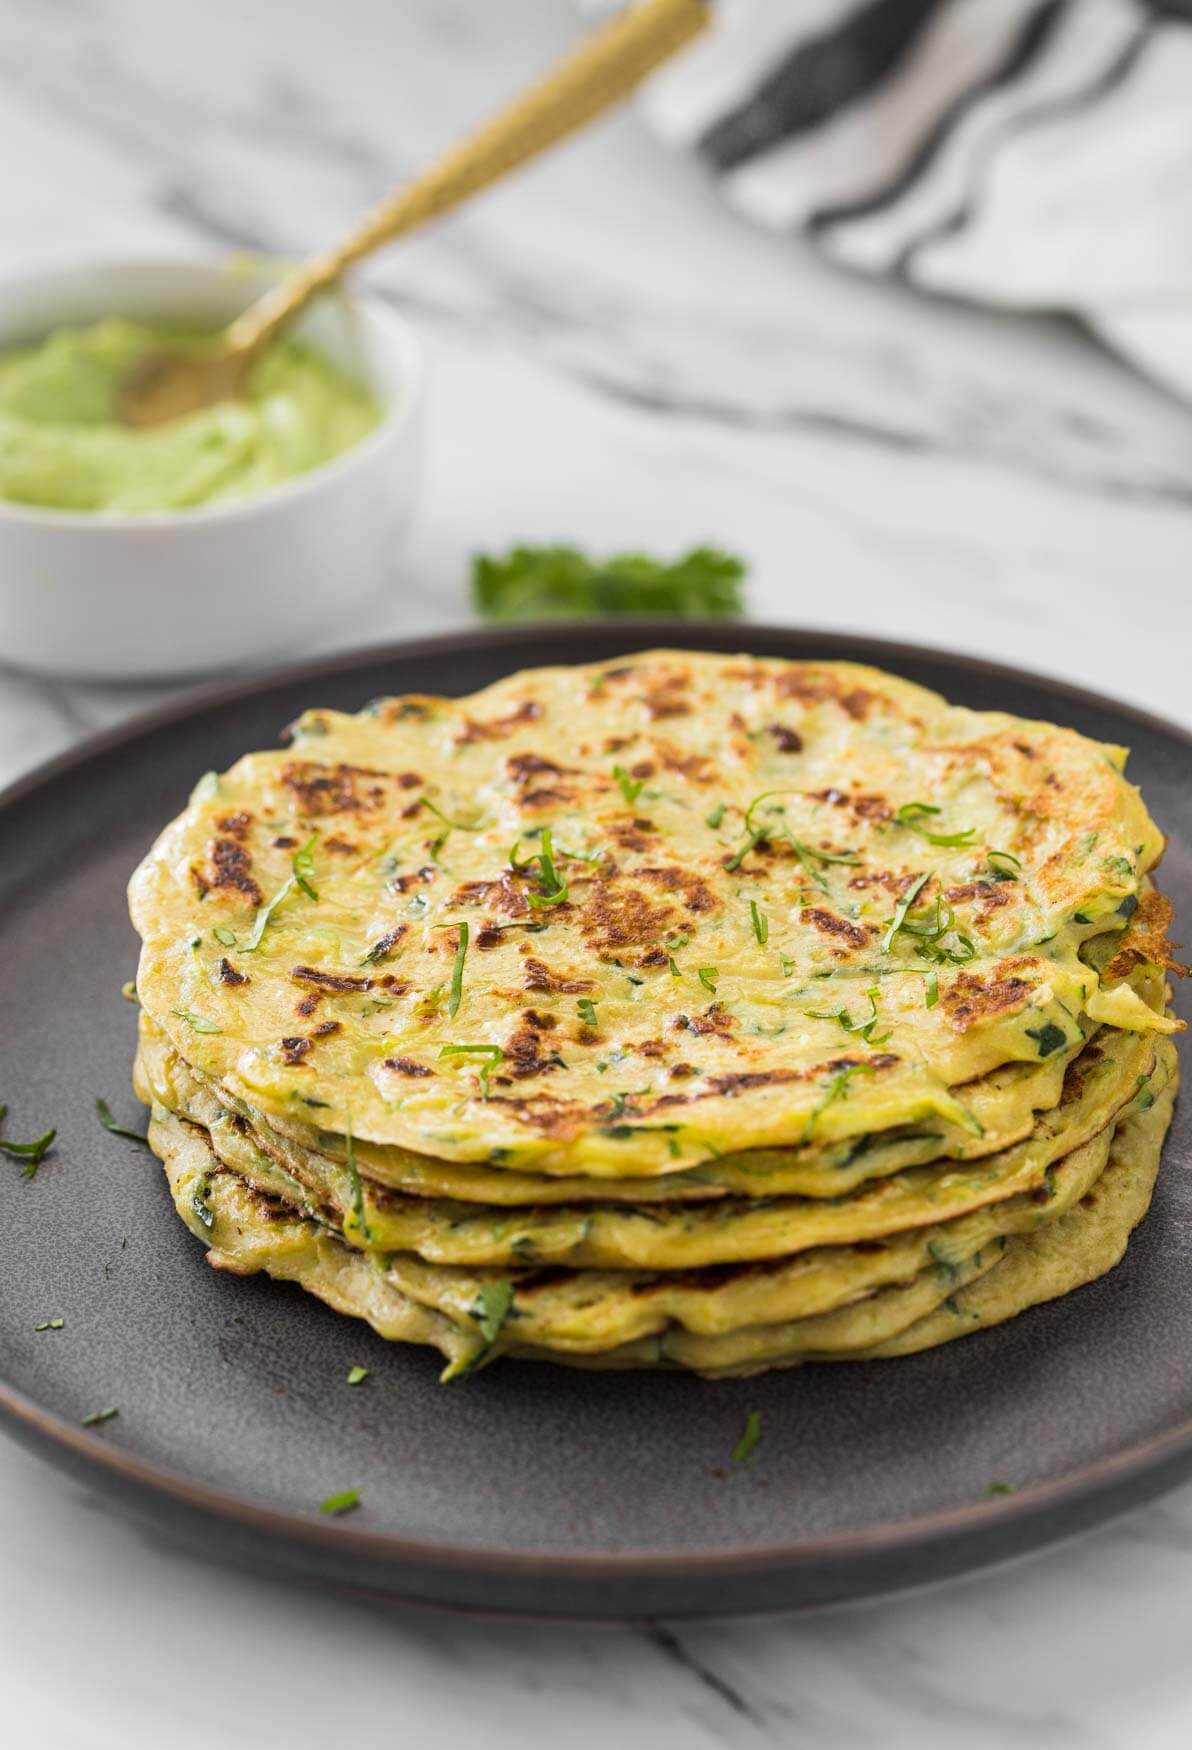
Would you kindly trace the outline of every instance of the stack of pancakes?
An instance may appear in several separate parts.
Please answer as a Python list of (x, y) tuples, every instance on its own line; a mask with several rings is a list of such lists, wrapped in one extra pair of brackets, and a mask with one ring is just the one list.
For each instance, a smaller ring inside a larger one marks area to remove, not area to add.
[(356, 717), (313, 709), (291, 728), (288, 744), (206, 777), (132, 878), (131, 912), (144, 944), (136, 986), (143, 1014), (136, 1078), (178, 1210), (219, 1268), (289, 1279), (388, 1338), (437, 1346), (456, 1376), (504, 1354), (604, 1367), (682, 1366), (715, 1377), (814, 1360), (902, 1355), (996, 1323), (1112, 1268), (1148, 1205), (1177, 1082), (1167, 994), (1169, 908), (1148, 877), (1164, 845), (1115, 749), (1050, 725), (954, 707), (928, 691), (869, 668), (657, 651), (607, 665), (519, 673), (470, 698), (384, 698)]

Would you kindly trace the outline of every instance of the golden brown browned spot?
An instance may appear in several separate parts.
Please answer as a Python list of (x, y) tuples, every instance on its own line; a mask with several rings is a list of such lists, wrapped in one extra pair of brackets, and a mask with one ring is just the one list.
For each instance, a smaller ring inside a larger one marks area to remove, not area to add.
[(675, 906), (668, 903), (656, 904), (639, 888), (629, 884), (623, 876), (612, 876), (595, 881), (584, 905), (580, 927), (589, 946), (601, 953), (610, 954), (624, 947), (651, 944), (675, 925), (680, 915)]
[(567, 768), (544, 756), (530, 752), (524, 752), (507, 757), (505, 764), (508, 775), (518, 787), (523, 788), (536, 782), (542, 778), (555, 778), (574, 774), (574, 768)]
[(577, 791), (561, 786), (554, 787), (540, 787), (522, 792), (519, 799), (522, 806), (529, 809), (561, 806), (577, 800)]
[(803, 747), (802, 737), (790, 727), (777, 723), (766, 727), (766, 732), (774, 741), (779, 752), (790, 754), (800, 752)]
[(470, 718), (465, 718), (465, 728), (455, 737), (456, 745), (467, 745), (482, 741), (490, 741), (508, 738), (520, 726), (526, 723), (539, 720), (543, 715), (543, 705), (537, 700), (524, 700), (502, 717), (486, 721), (477, 721)]
[(235, 891), (255, 905), (261, 905), (263, 898), (261, 889), (251, 874), (252, 860), (250, 852), (234, 838), (220, 838), (213, 841), (209, 849), (210, 866), (209, 887)]
[(620, 849), (643, 853), (647, 852), (656, 841), (657, 835), (652, 822), (635, 820), (630, 822), (614, 823), (608, 828), (608, 835)]
[(312, 1030), (312, 1038), (325, 1037), (342, 1030), (342, 1023), (337, 1020), (326, 1020)]
[(246, 838), (253, 816), (245, 811), (238, 811), (217, 819), (216, 826), (220, 832), (243, 842)]
[(1025, 1006), (1034, 988), (1030, 982), (1014, 974), (1011, 968), (1015, 965), (1030, 965), (1029, 961), (1001, 962), (1002, 975), (983, 978), (967, 972), (960, 972), (946, 989), (940, 987), (939, 1002), (959, 1032), (965, 1032), (972, 1026), (993, 1016), (1018, 1010)]
[(413, 1078), (422, 1078), (431, 1076), (434, 1072), (427, 1066), (409, 1057), (390, 1057), (383, 1060), (383, 1067), (403, 1076)]
[(810, 666), (796, 665), (776, 677), (775, 690), (780, 698), (795, 698), (804, 703), (836, 703), (854, 721), (862, 721), (879, 701), (879, 695), (866, 688), (848, 684), (843, 678)]
[(1010, 902), (1009, 884), (988, 880), (975, 880), (946, 889), (943, 896), (946, 901), (954, 903), (969, 901), (978, 901), (982, 911), (992, 911)]
[(717, 901), (714, 892), (701, 877), (676, 865), (640, 868), (633, 871), (633, 878), (663, 888), (669, 893), (679, 893), (687, 909), (694, 914), (704, 914), (716, 909)]
[[(656, 744), (658, 756), (665, 770), (676, 773), (697, 784), (706, 785), (715, 781), (718, 775), (715, 763), (706, 755), (693, 752), (688, 752), (665, 740), (659, 740)], [(634, 775), (649, 776), (650, 772), (640, 772), (636, 765), (632, 770)]]
[(901, 897), (902, 893), (918, 878), (914, 871), (902, 872), (875, 869), (859, 873), (849, 878), (848, 885), (851, 889), (864, 890), (879, 888), (896, 897)]
[(399, 923), (384, 933), (369, 949), (367, 957), (371, 964), (379, 964), (389, 957), (407, 933), (408, 925)]
[(820, 907), (812, 907), (803, 909), (801, 916), (803, 920), (810, 923), (819, 931), (858, 948), (866, 946), (870, 934), (876, 933), (876, 926), (864, 926), (856, 924)]
[(306, 1017), (316, 1011), (324, 993), (316, 990), (312, 991), (301, 999), (295, 1006), (295, 1014), (301, 1017)]
[(287, 835), (282, 835), (274, 838), (271, 842), (274, 848), (283, 849), (292, 849), (297, 847), (299, 841), (294, 837)]
[(463, 883), (454, 891), (450, 901), (451, 906), (471, 907), (486, 905), (509, 917), (527, 917), (531, 909), (525, 896), (511, 872), (504, 872), (500, 877), (490, 880), (476, 880)]
[(533, 991), (577, 994), (592, 991), (596, 987), (593, 979), (555, 972), (542, 961), (533, 957), (527, 957), (524, 964), (526, 989)]
[(312, 761), (292, 761), (282, 770), (282, 781), (290, 792), (297, 812), (304, 817), (315, 818), (339, 813), (375, 810), (383, 804), (390, 775), (381, 771), (340, 762), (332, 766)]
[(527, 1095), (512, 1096), (498, 1093), (490, 1095), (490, 1103), (506, 1107), (519, 1122), (548, 1138), (563, 1140), (575, 1135), (588, 1114), (583, 1104), (573, 1099), (560, 1098), (544, 1091)]
[(301, 1066), (304, 1058), (312, 1048), (312, 1041), (308, 1038), (297, 1036), (291, 1036), (280, 1039), (279, 1044), (284, 1063), (292, 1067)]
[(434, 717), (448, 702), (438, 695), (410, 695), (380, 699), (373, 702), (369, 709), (377, 721), (390, 726), (399, 721), (422, 720)]
[(370, 975), (333, 974), (307, 965), (298, 965), (291, 968), (290, 977), (296, 982), (312, 985), (321, 991), (351, 993), (367, 992), (373, 989), (374, 981)]
[(726, 1039), (731, 1038), (736, 1019), (720, 1002), (715, 1002), (700, 1014), (692, 1017), (681, 1013), (670, 1022), (671, 1030), (688, 1031), (702, 1035), (712, 1035)]
[(520, 1080), (532, 1078), (566, 1066), (558, 1051), (542, 1051), (542, 1034), (554, 1030), (557, 1024), (553, 1016), (544, 1015), (534, 1009), (527, 1009), (521, 1017), (518, 1025), (504, 1043), (504, 1056), (498, 1081), (504, 1083), (510, 1078)]
[(648, 718), (652, 721), (688, 715), (693, 707), (686, 695), (691, 678), (686, 671), (648, 675), (641, 699)]
[(217, 980), (222, 984), (232, 986), (241, 986), (250, 982), (249, 976), (232, 967), (227, 958), (223, 956), (218, 963), (216, 973)]
[(1117, 951), (1101, 976), (1107, 982), (1124, 978), (1138, 965), (1146, 963), (1158, 965), (1183, 976), (1187, 970), (1175, 957), (1166, 933), (1173, 917), (1172, 906), (1165, 896), (1155, 890), (1143, 893), (1124, 933)]
[(1102, 1049), (1095, 1041), (1086, 1046), (1083, 1052), (1066, 1067), (1061, 1091), (1060, 1106), (1064, 1107), (1077, 1101), (1081, 1096), (1086, 1078), (1093, 1070), (1103, 1057)]
[(674, 1048), (671, 1043), (660, 1037), (637, 1042), (633, 1047), (634, 1051), (641, 1056), (652, 1059), (663, 1058)]
[(832, 806), (845, 807), (856, 819), (879, 822), (891, 819), (893, 811), (887, 800), (879, 794), (866, 793), (850, 794), (832, 786), (822, 791), (813, 794), (813, 799), (821, 801)]
[(348, 855), (355, 854), (357, 848), (355, 844), (338, 836), (330, 836), (323, 841), (323, 849), (331, 853), (341, 855)]

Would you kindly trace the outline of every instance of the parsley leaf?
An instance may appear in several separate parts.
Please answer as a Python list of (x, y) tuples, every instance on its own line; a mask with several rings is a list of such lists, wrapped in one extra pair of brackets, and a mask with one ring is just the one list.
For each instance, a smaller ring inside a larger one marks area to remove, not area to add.
[(634, 779), (623, 765), (617, 764), (612, 767), (613, 776), (616, 780), (627, 808), (634, 805), (644, 786), (645, 779)]
[(913, 832), (933, 846), (946, 848), (970, 845), (976, 837), (976, 829), (971, 827), (954, 833), (944, 834), (933, 832), (923, 823), (928, 818), (938, 816), (941, 812), (940, 807), (920, 802), (913, 802), (904, 805), (897, 810), (894, 819), (897, 824)]
[(890, 924), (882, 940), (881, 949), (882, 954), (888, 953), (896, 936), (905, 925), (908, 913), (915, 898), (930, 878), (929, 871), (918, 876), (907, 889), (896, 907)]
[(304, 893), (312, 900), (318, 902), (319, 895), (313, 884), (313, 850), (317, 840), (316, 833), (294, 854), (291, 865), (295, 881)]
[(516, 546), (503, 555), (478, 554), (472, 562), (472, 594), (475, 608), (484, 617), (511, 620), (542, 617), (578, 618), (629, 614), (699, 616), (736, 616), (743, 610), (741, 584), (746, 568), (741, 559), (713, 547), (696, 547), (670, 563), (629, 551), (595, 561), (573, 545), (535, 546)]
[(102, 1098), (96, 1096), (95, 1105), (99, 1120), (105, 1129), (114, 1135), (148, 1146), (148, 1139), (145, 1134), (123, 1127), (116, 1121), (107, 1104)]
[(515, 1290), (513, 1284), (506, 1280), (484, 1282), (472, 1308), (472, 1313), (488, 1346), (493, 1344), (510, 1315), (514, 1304)]
[(761, 1412), (755, 1409), (748, 1412), (743, 1431), (732, 1454), (733, 1460), (738, 1463), (744, 1463), (750, 1460), (760, 1437)]
[(484, 1059), (479, 1071), (479, 1078), (482, 1096), (486, 1101), (489, 1097), (489, 1079), (492, 1069), (503, 1060), (505, 1053), (498, 1044), (451, 1044), (442, 1047), (439, 1054), (441, 1059), (459, 1056), (475, 1056)]
[(582, 1021), (589, 1027), (595, 1027), (599, 1024), (595, 1006), (592, 1000), (588, 998), (582, 998), (577, 1001), (577, 1011)]
[(354, 1509), (360, 1505), (359, 1491), (353, 1488), (329, 1496), (320, 1505), (319, 1510), (322, 1514), (331, 1516), (340, 1515)]
[(222, 1033), (222, 1028), (218, 1025), (192, 1011), (183, 1009), (173, 1009), (172, 1013), (185, 1021), (195, 1031), (202, 1034), (218, 1035)]

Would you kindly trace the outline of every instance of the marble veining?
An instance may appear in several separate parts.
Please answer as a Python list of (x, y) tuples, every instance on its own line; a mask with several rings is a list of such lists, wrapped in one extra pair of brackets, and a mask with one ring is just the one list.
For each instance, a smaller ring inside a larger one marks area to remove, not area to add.
[[(1192, 413), (1052, 315), (1022, 320), (946, 305), (828, 271), (794, 240), (757, 235), (721, 207), (695, 168), (668, 157), (628, 115), (368, 269), (369, 282), (419, 322), (432, 355), (433, 421), (425, 502), (386, 599), (336, 634), (338, 647), (467, 623), (467, 556), (521, 537), (672, 549), (708, 537), (748, 553), (754, 617), (897, 636), (1041, 667), (1192, 722), (1186, 679), (1192, 546)], [(25, 1750), (325, 1744), (353, 1724), (375, 1742), (683, 1746), (839, 1745), (952, 1750), (1174, 1750), (1192, 1737), (1187, 1625), (1192, 1604), (1192, 1487), (1063, 1550), (947, 1588), (810, 1618), (618, 1628), (492, 1623), (319, 1594), (211, 1567), (113, 1515), (95, 1498), (5, 1442), (0, 1452), (0, 1655), (6, 1724)], [(563, 45), (575, 21), (559, 0), (313, 0), (165, 7), (157, 0), (7, 0), (0, 29), (0, 225), (6, 266), (77, 252), (299, 252), (320, 243)], [(0, 782), (167, 695), (164, 688), (53, 683), (0, 668)]]

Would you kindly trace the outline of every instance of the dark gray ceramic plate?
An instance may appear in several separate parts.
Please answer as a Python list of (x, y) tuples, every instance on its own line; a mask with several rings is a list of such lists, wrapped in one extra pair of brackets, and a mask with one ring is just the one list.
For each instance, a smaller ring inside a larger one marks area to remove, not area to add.
[[(203, 696), (91, 744), (20, 783), (0, 804), (0, 1098), (9, 1101), (8, 1135), (59, 1127), (59, 1147), (31, 1183), (0, 1161), (0, 1408), (11, 1432), (138, 1515), (234, 1560), (424, 1601), (494, 1610), (618, 1617), (755, 1611), (871, 1595), (1026, 1551), (1143, 1501), (1192, 1470), (1192, 1298), (1189, 1110), (1177, 1116), (1154, 1209), (1116, 1273), (1064, 1300), (938, 1352), (885, 1365), (822, 1367), (721, 1385), (678, 1376), (607, 1376), (504, 1363), (468, 1382), (440, 1388), (437, 1355), (393, 1348), (284, 1285), (218, 1278), (172, 1211), (156, 1160), (98, 1127), (92, 1101), (102, 1094), (126, 1122), (143, 1122), (128, 1086), (135, 1014), (118, 993), (136, 963), (123, 895), (128, 873), (202, 771), (266, 744), (307, 704), (354, 708), (389, 690), (468, 692), (517, 666), (605, 658), (660, 642), (797, 657), (846, 657), (885, 666), (968, 704), (1055, 719), (1134, 749), (1131, 770), (1171, 841), (1162, 876), (1182, 918), (1192, 918), (1192, 742), (1182, 731), (1085, 693), (978, 662), (855, 639), (765, 628), (639, 624), (486, 632), (369, 652)], [(731, 1459), (748, 1411), (761, 1411), (762, 1437), (750, 1464)], [(342, 1521), (320, 1518), (318, 1503), (352, 1486), (364, 1505)], [(366, 1385), (349, 1389), (344, 1376), (357, 1361), (371, 1369)], [(80, 1419), (112, 1405), (119, 1417), (91, 1430)], [(1009, 1481), (1018, 1493), (986, 1499), (991, 1483)], [(35, 1332), (50, 1317), (65, 1318), (63, 1330)]]

